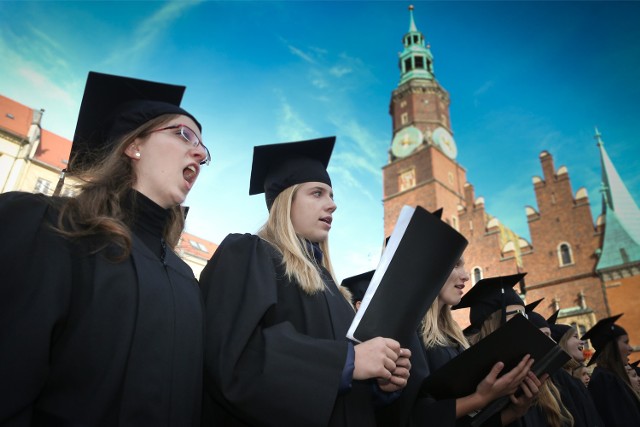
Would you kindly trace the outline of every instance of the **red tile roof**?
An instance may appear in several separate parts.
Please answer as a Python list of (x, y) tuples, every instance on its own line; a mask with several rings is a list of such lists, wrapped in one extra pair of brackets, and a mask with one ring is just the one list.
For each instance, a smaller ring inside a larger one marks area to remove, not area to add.
[(209, 260), (219, 245), (202, 238), (186, 232), (183, 232), (177, 248), (185, 253)]
[(72, 142), (69, 140), (44, 129), (42, 129), (41, 140), (35, 154), (35, 159), (59, 169), (63, 169), (67, 167), (68, 160), (71, 149)]
[(11, 133), (19, 137), (26, 138), (32, 121), (33, 113), (32, 109), (4, 96), (0, 95), (0, 129)]

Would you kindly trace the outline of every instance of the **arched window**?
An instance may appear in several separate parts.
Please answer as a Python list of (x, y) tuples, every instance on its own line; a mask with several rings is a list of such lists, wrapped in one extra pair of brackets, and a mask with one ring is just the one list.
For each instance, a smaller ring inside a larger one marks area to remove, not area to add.
[(476, 267), (472, 269), (473, 273), (473, 283), (474, 285), (483, 278), (483, 275), (482, 270), (480, 267)]
[(558, 247), (557, 252), (558, 250), (558, 257), (560, 266), (563, 266), (573, 264), (573, 260), (571, 248), (568, 243), (561, 243)]

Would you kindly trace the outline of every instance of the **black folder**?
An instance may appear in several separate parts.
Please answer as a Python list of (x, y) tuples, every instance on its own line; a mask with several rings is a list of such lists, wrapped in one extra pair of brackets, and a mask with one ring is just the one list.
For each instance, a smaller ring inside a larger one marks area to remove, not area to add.
[(361, 342), (379, 336), (392, 338), (400, 342), (403, 347), (408, 346), (423, 317), (439, 293), (467, 245), (467, 240), (453, 228), (418, 205), (414, 211), (396, 249), (385, 271), (376, 271), (377, 274), (383, 274), (378, 286), (373, 290), (371, 285), (365, 295), (368, 304), (358, 312), (349, 332), (349, 337)]
[[(525, 355), (530, 354), (535, 361), (531, 369), (535, 375), (539, 377), (546, 373), (550, 375), (565, 364), (571, 358), (557, 344), (521, 315), (517, 315), (504, 325), (450, 361), (424, 380), (421, 389), (421, 395), (430, 395), (437, 399), (459, 398), (472, 394), (478, 385), (486, 376), (497, 362), (502, 361), (505, 365), (501, 374), (507, 373), (517, 365)], [(481, 420), (485, 420), (508, 404), (510, 399), (506, 396), (493, 402), (474, 418), (472, 425), (479, 425)]]

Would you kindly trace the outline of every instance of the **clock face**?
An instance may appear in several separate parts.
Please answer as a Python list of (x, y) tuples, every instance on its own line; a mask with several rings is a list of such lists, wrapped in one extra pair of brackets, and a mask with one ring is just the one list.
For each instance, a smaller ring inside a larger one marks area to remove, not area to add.
[(435, 145), (443, 151), (446, 155), (452, 159), (455, 159), (457, 155), (457, 148), (454, 140), (452, 135), (446, 129), (442, 127), (438, 127), (433, 131), (432, 135), (432, 139)]
[(412, 126), (410, 126), (399, 131), (394, 137), (392, 143), (392, 154), (396, 157), (405, 157), (413, 152), (423, 141), (423, 135), (420, 130)]

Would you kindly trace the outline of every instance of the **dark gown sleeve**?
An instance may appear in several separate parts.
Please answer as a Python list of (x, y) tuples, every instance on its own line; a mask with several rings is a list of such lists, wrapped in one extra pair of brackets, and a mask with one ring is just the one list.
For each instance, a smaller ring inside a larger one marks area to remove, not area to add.
[(614, 374), (602, 368), (596, 367), (590, 380), (588, 389), (591, 395), (605, 426), (640, 426), (640, 405), (637, 398), (632, 394), (632, 390), (620, 379)]
[(298, 286), (294, 283), (283, 284), (277, 282), (278, 276), (271, 247), (259, 238), (251, 235), (230, 235), (221, 244), (201, 275), (200, 282), (204, 293), (206, 314), (205, 363), (205, 422), (225, 420), (224, 425), (281, 425), (288, 422), (292, 425), (322, 426), (329, 423), (340, 385), (340, 381), (347, 354), (347, 340), (321, 339), (299, 332), (286, 318), (301, 317), (294, 312), (303, 310), (302, 305), (278, 306), (278, 286)]
[(52, 208), (43, 196), (17, 192), (0, 195), (0, 261), (2, 265), (0, 283), (0, 397), (0, 425), (28, 425), (32, 412), (32, 407), (48, 375), (51, 343), (63, 325), (68, 304), (70, 283), (59, 278), (70, 277), (70, 257), (65, 240), (51, 231), (49, 222), (53, 221)]

